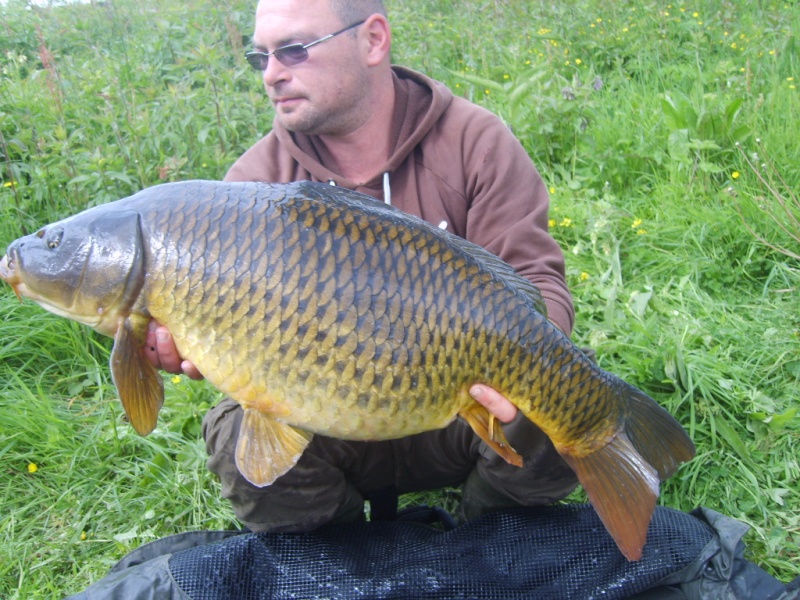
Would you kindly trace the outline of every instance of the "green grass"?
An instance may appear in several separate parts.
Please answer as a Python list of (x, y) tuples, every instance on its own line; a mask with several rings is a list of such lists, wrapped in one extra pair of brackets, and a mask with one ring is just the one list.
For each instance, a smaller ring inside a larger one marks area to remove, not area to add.
[[(701, 504), (749, 523), (748, 557), (787, 581), (800, 572), (800, 467), (797, 405), (800, 398), (800, 262), (780, 250), (798, 251), (797, 238), (780, 229), (765, 209), (800, 188), (800, 150), (794, 133), (800, 108), (799, 17), (793, 2), (698, 2), (688, 6), (640, 0), (613, 4), (584, 0), (569, 3), (389, 1), (395, 36), (394, 60), (443, 80), (457, 93), (495, 110), (515, 131), (552, 190), (552, 231), (564, 248), (577, 311), (575, 341), (596, 348), (600, 364), (652, 394), (684, 423), (698, 446), (697, 457), (663, 485), (662, 504), (686, 510)], [(272, 115), (259, 81), (240, 58), (252, 29), (253, 2), (216, 3), (152, 0), (30, 10), (13, 0), (0, 13), (0, 247), (46, 222), (164, 181), (221, 177), (232, 161), (270, 127)], [(109, 341), (76, 324), (18, 302), (7, 286), (0, 297), (0, 598), (52, 598), (76, 592), (103, 575), (127, 550), (177, 531), (235, 527), (235, 520), (206, 467), (199, 422), (218, 395), (205, 384), (168, 377), (166, 402), (155, 433), (142, 439), (125, 423), (107, 369)], [(785, 182), (768, 191), (737, 148), (769, 161)], [(453, 505), (454, 491), (405, 497), (402, 503), (435, 502)]]

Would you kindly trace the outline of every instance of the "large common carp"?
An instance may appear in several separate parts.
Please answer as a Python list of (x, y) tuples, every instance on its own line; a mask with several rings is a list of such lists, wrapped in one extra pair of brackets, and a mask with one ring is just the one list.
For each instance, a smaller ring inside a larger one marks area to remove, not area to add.
[(162, 378), (141, 353), (151, 317), (170, 328), (178, 349), (215, 386), (244, 406), (244, 416), (236, 453), (237, 467), (254, 485), (267, 486), (295, 464), (314, 432), (345, 439), (390, 439), (446, 426), (460, 414), (492, 448), (517, 465), (522, 463), (486, 410), (468, 396), (469, 385), (479, 381), (498, 389), (546, 433), (578, 477), (600, 517), (626, 557), (639, 559), (661, 482), (695, 454), (693, 444), (679, 424), (647, 395), (594, 364), (548, 320), (539, 290), (488, 251), (356, 192), (316, 183), (268, 184), (194, 181), (156, 186), (121, 200), (84, 211), (11, 243), (0, 265), (0, 274), (15, 290), (53, 312), (86, 324), (115, 339), (110, 361), (113, 377), (130, 423), (143, 436), (154, 428), (163, 399)]

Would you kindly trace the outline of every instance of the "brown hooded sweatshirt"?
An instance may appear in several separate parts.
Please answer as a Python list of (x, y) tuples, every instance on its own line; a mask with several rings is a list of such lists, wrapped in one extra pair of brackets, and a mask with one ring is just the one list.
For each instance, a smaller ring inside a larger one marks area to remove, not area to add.
[(512, 265), (518, 273), (538, 286), (545, 300), (550, 320), (568, 334), (573, 330), (574, 310), (565, 279), (564, 257), (557, 243), (548, 233), (549, 198), (544, 183), (521, 144), (495, 114), (451, 93), (444, 85), (409, 69), (394, 66), (395, 107), (392, 125), (392, 152), (383, 168), (363, 184), (343, 178), (328, 167), (336, 163), (316, 137), (289, 132), (276, 119), (272, 130), (239, 158), (228, 171), (225, 181), (287, 182), (305, 180), (328, 182), (368, 194), (424, 219), (485, 248)]

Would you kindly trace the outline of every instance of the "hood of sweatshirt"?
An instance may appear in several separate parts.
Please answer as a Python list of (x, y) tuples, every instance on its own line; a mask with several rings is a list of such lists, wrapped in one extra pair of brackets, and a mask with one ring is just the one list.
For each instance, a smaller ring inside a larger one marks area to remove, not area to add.
[(449, 105), (453, 97), (452, 93), (445, 85), (404, 67), (393, 66), (393, 82), (395, 89), (395, 109), (392, 119), (390, 156), (385, 164), (367, 182), (356, 182), (345, 179), (325, 167), (323, 163), (334, 164), (332, 157), (327, 156), (325, 147), (315, 137), (288, 131), (275, 119), (272, 130), (282, 145), (300, 165), (317, 180), (350, 188), (363, 187), (379, 190), (383, 187), (384, 194), (388, 194), (388, 180), (392, 171), (401, 164), (436, 123)]

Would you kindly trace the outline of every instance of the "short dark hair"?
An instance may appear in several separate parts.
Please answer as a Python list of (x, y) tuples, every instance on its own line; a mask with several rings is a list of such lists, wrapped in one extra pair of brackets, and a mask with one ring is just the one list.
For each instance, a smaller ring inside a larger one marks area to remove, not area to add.
[(367, 18), (371, 15), (377, 13), (387, 17), (387, 15), (383, 0), (329, 0), (331, 8), (344, 25), (354, 23)]

